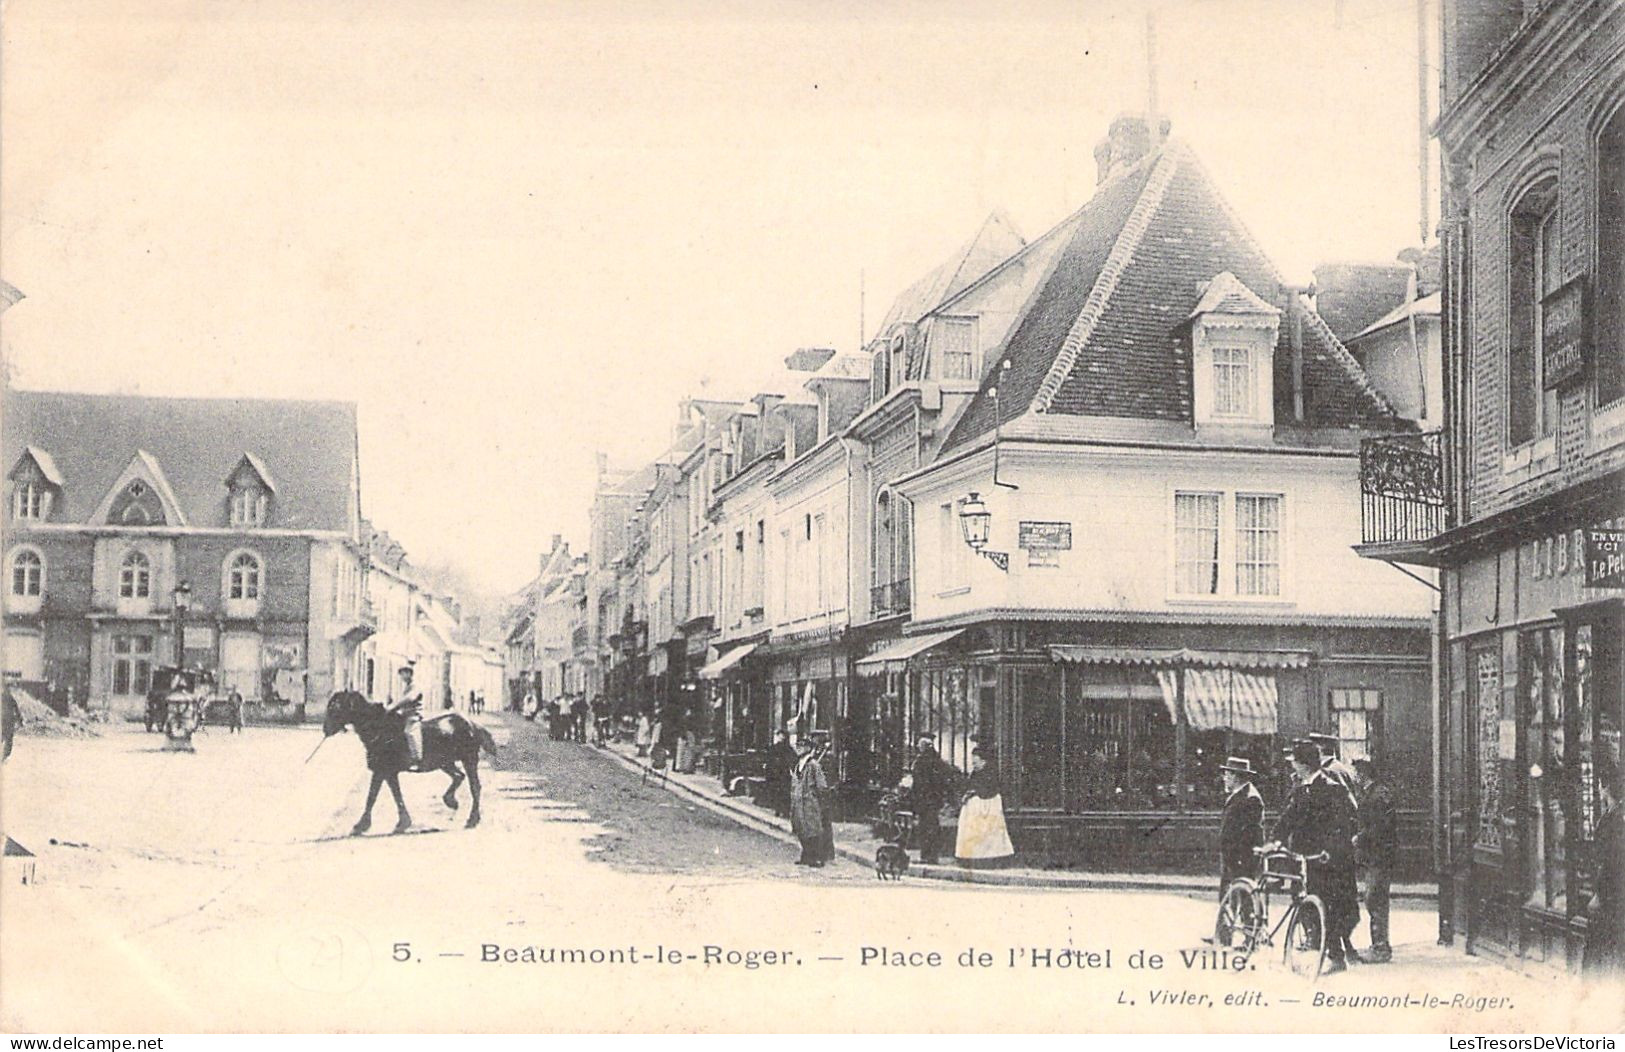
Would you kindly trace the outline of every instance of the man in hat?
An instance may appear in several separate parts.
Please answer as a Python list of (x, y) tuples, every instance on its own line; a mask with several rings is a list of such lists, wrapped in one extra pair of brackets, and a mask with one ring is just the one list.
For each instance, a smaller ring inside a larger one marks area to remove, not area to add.
[(821, 764), (823, 744), (817, 733), (804, 736), (797, 745), (798, 757), (792, 780), (790, 800), (791, 827), (801, 844), (801, 854), (797, 861), (798, 865), (821, 867), (834, 858), (830, 785)]
[(1325, 938), (1328, 974), (1345, 970), (1346, 935), (1358, 922), (1357, 892), (1350, 896), (1347, 875), (1354, 870), (1353, 839), (1356, 818), (1352, 796), (1321, 767), (1321, 751), (1312, 741), (1302, 740), (1295, 745), (1292, 760), (1298, 785), (1272, 831), (1275, 844), (1284, 843), (1294, 852), (1310, 857), (1325, 852), (1329, 858), (1307, 863), (1307, 892), (1319, 896), (1327, 909)]
[(912, 769), (912, 788), (910, 792), (910, 802), (916, 814), (916, 829), (921, 863), (935, 864), (939, 861), (940, 812), (947, 799), (950, 788), (950, 778), (944, 762), (937, 751), (935, 737), (929, 734), (921, 734), (917, 740), (917, 754)]
[(1397, 809), (1390, 789), (1380, 778), (1376, 764), (1368, 758), (1356, 759), (1353, 766), (1361, 783), (1359, 811), (1359, 832), (1354, 843), (1365, 865), (1367, 877), (1366, 905), (1369, 921), (1371, 943), (1368, 959), (1374, 963), (1387, 963), (1393, 958), (1389, 937), (1390, 893), (1392, 873), (1397, 856)]
[(790, 741), (789, 728), (777, 732), (773, 745), (768, 749), (765, 765), (765, 793), (766, 801), (776, 814), (783, 818), (788, 813), (792, 778), (798, 759), (797, 751)]
[(1251, 762), (1248, 758), (1229, 757), (1220, 768), (1226, 795), (1220, 826), (1220, 854), (1221, 876), (1219, 893), (1221, 902), (1230, 884), (1237, 878), (1251, 875), (1256, 870), (1257, 860), (1253, 850), (1264, 842), (1263, 822), (1264, 812), (1263, 798), (1253, 783), (1255, 773)]
[(1308, 735), (1308, 739), (1315, 744), (1321, 754), (1321, 766), (1333, 780), (1339, 783), (1357, 799), (1358, 777), (1353, 768), (1339, 758), (1340, 743), (1337, 736), (1322, 732), (1313, 732)]
[(415, 765), (421, 762), (423, 757), (422, 719), (423, 692), (414, 685), (414, 671), (413, 662), (408, 661), (398, 669), (398, 690), (395, 698), (385, 709), (401, 717), (403, 721), (403, 730), (411, 763)]
[[(1330, 780), (1344, 788), (1348, 794), (1352, 805), (1358, 815), (1360, 798), (1359, 794), (1360, 778), (1353, 768), (1339, 758), (1340, 740), (1334, 735), (1322, 732), (1311, 732), (1307, 737), (1320, 752), (1322, 770)], [(1340, 879), (1345, 883), (1340, 896), (1354, 905), (1346, 917), (1347, 929), (1339, 932), (1335, 926), (1329, 935), (1340, 936), (1344, 946), (1346, 959), (1351, 963), (1359, 963), (1363, 960), (1353, 947), (1351, 934), (1358, 923), (1358, 861), (1352, 861), (1350, 865), (1340, 872)]]

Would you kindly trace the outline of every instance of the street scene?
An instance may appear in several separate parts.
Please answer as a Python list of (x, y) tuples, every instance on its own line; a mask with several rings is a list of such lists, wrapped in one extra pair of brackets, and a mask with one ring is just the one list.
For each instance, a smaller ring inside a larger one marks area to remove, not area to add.
[(5, 763), (0, 772), (0, 1029), (11, 1031), (1613, 1031), (1625, 1024), (1625, 822), (1620, 807), (1625, 654), (1625, 0), (1181, 0), (1016, 12), (680, 12), (656, 1), (598, 15), (416, 5), (348, 20), (297, 6), (204, 15), (157, 1), (147, 33), (129, 35), (111, 7), (8, 19), (6, 128), (59, 128), (10, 138), (0, 308), (0, 567)]

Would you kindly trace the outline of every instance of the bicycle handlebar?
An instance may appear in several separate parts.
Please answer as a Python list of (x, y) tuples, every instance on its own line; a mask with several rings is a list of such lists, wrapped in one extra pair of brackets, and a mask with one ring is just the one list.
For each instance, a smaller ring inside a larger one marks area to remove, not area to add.
[(1266, 846), (1252, 848), (1254, 854), (1261, 857), (1271, 855), (1285, 857), (1304, 862), (1330, 862), (1330, 857), (1329, 851), (1324, 850), (1314, 855), (1302, 855), (1283, 848), (1273, 848)]

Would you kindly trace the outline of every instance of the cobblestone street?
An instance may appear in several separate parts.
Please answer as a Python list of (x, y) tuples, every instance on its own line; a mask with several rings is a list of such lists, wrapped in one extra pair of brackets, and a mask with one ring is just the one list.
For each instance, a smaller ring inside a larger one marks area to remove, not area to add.
[[(866, 867), (843, 860), (820, 872), (793, 866), (794, 849), (651, 784), (592, 747), (552, 741), (521, 719), (486, 717), (501, 745), (494, 766), (486, 766), (485, 823), (470, 832), (437, 800), (445, 785), (436, 775), (404, 780), (415, 833), (348, 838), (363, 791), (360, 748), (349, 734), (330, 740), (305, 764), (320, 735), (311, 728), (204, 735), (194, 756), (162, 753), (157, 737), (120, 727), (87, 741), (23, 739), (5, 771), (7, 829), (39, 853), (40, 883), (5, 886), (1, 1023), (6, 1029), (278, 1029), (279, 1005), (297, 997), (301, 1020), (336, 1029), (446, 1026), (450, 1004), (462, 1005), (468, 1029), (614, 1028), (634, 1020), (673, 1030), (773, 1025), (887, 1028), (892, 1005), (932, 994), (967, 949), (991, 955), (979, 975), (986, 998), (945, 1000), (934, 1010), (942, 1028), (1115, 1026), (1172, 1029), (1249, 1025), (1250, 1013), (1305, 1010), (1314, 992), (1262, 959), (1240, 974), (1184, 966), (1178, 953), (1196, 951), (1213, 907), (1205, 895), (979, 887), (918, 880), (880, 885)], [(1432, 945), (1433, 915), (1422, 909), (1396, 912), (1399, 964), (1323, 980), (1321, 992), (1510, 997), (1524, 1019), (1541, 1010), (1536, 983)], [(1506, 1011), (1439, 1008), (1359, 1015), (1362, 1027), (1495, 1029)], [(1150, 1000), (1161, 989), (1211, 998), (1213, 1011), (1201, 1015)], [(1261, 998), (1246, 1008), (1225, 1008), (1222, 997), (1249, 990)], [(395, 816), (386, 792), (374, 825), (387, 830)], [(98, 975), (97, 997), (85, 998), (82, 975)], [(1143, 967), (1148, 954), (1162, 955), (1161, 969)], [(1111, 958), (1063, 957), (1068, 948)]]

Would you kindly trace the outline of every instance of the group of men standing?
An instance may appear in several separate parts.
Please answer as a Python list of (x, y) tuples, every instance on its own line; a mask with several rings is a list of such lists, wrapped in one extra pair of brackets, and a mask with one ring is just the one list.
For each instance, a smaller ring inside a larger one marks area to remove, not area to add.
[[(1285, 752), (1292, 771), (1292, 786), (1271, 834), (1271, 850), (1283, 846), (1307, 859), (1307, 890), (1325, 904), (1327, 972), (1342, 971), (1349, 962), (1387, 963), (1392, 956), (1389, 934), (1389, 896), (1397, 849), (1397, 817), (1394, 799), (1372, 760), (1360, 758), (1352, 767), (1339, 759), (1337, 738), (1323, 733), (1295, 741)], [(1232, 757), (1221, 766), (1227, 794), (1220, 832), (1221, 900), (1233, 880), (1256, 875), (1260, 860), (1254, 849), (1264, 846), (1264, 804), (1253, 780), (1256, 774), (1249, 759)], [(1350, 939), (1360, 920), (1358, 871), (1362, 861), (1367, 869), (1366, 907), (1370, 917), (1371, 947), (1364, 958), (1355, 950)]]

